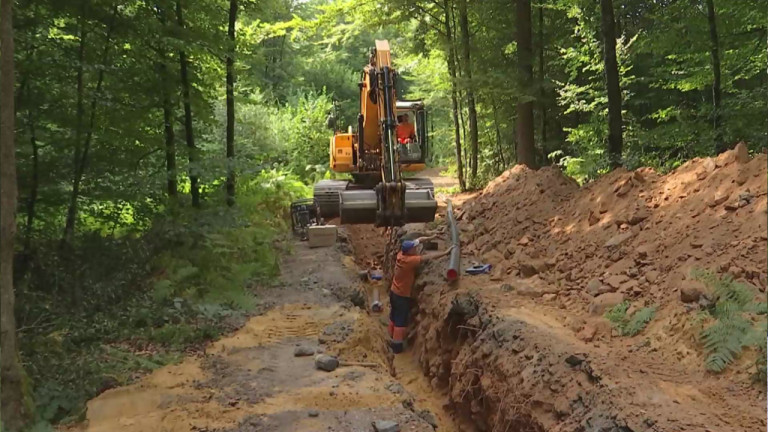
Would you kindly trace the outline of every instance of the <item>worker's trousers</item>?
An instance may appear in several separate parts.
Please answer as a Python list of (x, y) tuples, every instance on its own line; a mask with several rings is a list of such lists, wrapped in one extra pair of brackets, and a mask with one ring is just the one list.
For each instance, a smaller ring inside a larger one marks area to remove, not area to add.
[(410, 310), (410, 298), (406, 297), (390, 292), (390, 318), (388, 330), (391, 341), (391, 346), (394, 353), (401, 353), (404, 348), (404, 343), (406, 336), (407, 326)]

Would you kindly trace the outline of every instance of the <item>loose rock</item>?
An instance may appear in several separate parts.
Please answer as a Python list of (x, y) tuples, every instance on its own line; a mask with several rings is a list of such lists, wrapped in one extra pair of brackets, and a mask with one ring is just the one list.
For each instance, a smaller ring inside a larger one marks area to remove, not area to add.
[(588, 222), (589, 226), (592, 226), (600, 222), (600, 218), (597, 213), (596, 213), (592, 211), (591, 210), (588, 216)]
[(317, 417), (319, 416), (319, 412), (316, 410), (311, 410), (308, 412), (308, 416), (311, 417)]
[(611, 308), (624, 301), (624, 294), (616, 292), (612, 293), (605, 293), (600, 295), (593, 299), (589, 306), (589, 313), (593, 315), (602, 315), (606, 310)]
[(707, 204), (711, 207), (715, 207), (720, 205), (727, 201), (730, 195), (729, 192), (725, 191), (717, 191), (711, 201)]
[(704, 285), (700, 282), (693, 280), (686, 280), (680, 288), (680, 298), (683, 303), (691, 303), (698, 302), (700, 298), (705, 291)]
[(315, 357), (315, 364), (316, 368), (324, 371), (331, 372), (335, 370), (339, 365), (339, 361), (336, 357), (324, 354), (320, 354)]
[(315, 349), (311, 347), (300, 345), (302, 346), (297, 346), (294, 350), (294, 356), (297, 357), (310, 356), (315, 354)]
[(742, 164), (744, 164), (750, 161), (749, 150), (744, 142), (740, 142), (734, 147), (734, 152), (736, 156), (736, 161)]
[(650, 283), (655, 283), (659, 278), (659, 272), (655, 270), (652, 270), (645, 273), (645, 280), (646, 280)]
[(421, 418), (434, 428), (437, 428), (438, 426), (435, 416), (429, 411), (427, 410), (423, 410), (418, 413), (418, 416)]
[(602, 286), (602, 283), (597, 279), (593, 279), (591, 280), (590, 280), (586, 287), (586, 292), (591, 295), (595, 296), (599, 295), (599, 291)]
[(623, 275), (613, 275), (605, 279), (605, 283), (615, 290), (620, 288), (622, 284), (628, 280), (629, 279), (627, 276)]
[(624, 233), (618, 234), (614, 236), (605, 243), (604, 247), (608, 248), (612, 247), (616, 247), (622, 244), (631, 238), (634, 234), (630, 231)]
[(399, 424), (393, 421), (385, 420), (377, 420), (372, 423), (373, 427), (376, 432), (400, 432)]

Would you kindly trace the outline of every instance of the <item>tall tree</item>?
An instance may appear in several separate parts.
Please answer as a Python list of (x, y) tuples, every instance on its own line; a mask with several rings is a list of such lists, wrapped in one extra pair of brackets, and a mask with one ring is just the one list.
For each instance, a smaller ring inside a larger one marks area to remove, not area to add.
[[(184, 111), (184, 118), (185, 132), (188, 150), (189, 167), (188, 169), (192, 201), (192, 205), (195, 207), (200, 207), (200, 193), (198, 168), (198, 151), (195, 143), (192, 112), (191, 105), (190, 86), (187, 54), (185, 49), (179, 50), (180, 73)], [(177, 22), (180, 28), (184, 29), (185, 25), (183, 17), (183, 11), (182, 0), (176, 0), (176, 6)]]
[(228, 37), (230, 45), (227, 53), (226, 62), (226, 115), (227, 119), (226, 130), (227, 181), (226, 187), (227, 191), (227, 204), (231, 206), (235, 204), (235, 174), (234, 157), (235, 153), (234, 142), (235, 111), (234, 90), (234, 57), (236, 49), (235, 29), (238, 7), (237, 0), (230, 0), (229, 18), (228, 27)]
[[(530, 0), (516, 0), (516, 18), (517, 29), (516, 38), (517, 42), (519, 78), (521, 86), (527, 93), (530, 89), (533, 75), (532, 59), (533, 55), (532, 40), (531, 5)], [(537, 167), (535, 154), (534, 131), (533, 102), (525, 95), (517, 105), (517, 162), (534, 169)]]
[(448, 0), (444, 0), (443, 4), (445, 16), (444, 24), (446, 39), (446, 54), (447, 64), (451, 81), (451, 104), (454, 135), (455, 150), (457, 166), (457, 174), (460, 187), (462, 191), (466, 190), (466, 181), (464, 177), (464, 171), (462, 157), (462, 147), (458, 108), (456, 60), (453, 47), (453, 29), (451, 23), (451, 16), (450, 12), (452, 5)]
[[(81, 38), (78, 52), (79, 64), (77, 78), (78, 97), (77, 102), (77, 131), (73, 163), (74, 169), (70, 198), (62, 240), (62, 244), (71, 244), (74, 234), (77, 217), (81, 183), (87, 166), (93, 136), (93, 132), (98, 104), (102, 95), (102, 90), (106, 66), (108, 62), (110, 48), (112, 44), (112, 34), (119, 8), (115, 4), (112, 9), (111, 19), (107, 25), (105, 38), (95, 91), (91, 99), (88, 126), (83, 125), (85, 112), (83, 99), (84, 87), (83, 73), (85, 58), (85, 42), (86, 38), (85, 19), (81, 16)], [(83, 128), (87, 128), (82, 143), (80, 141), (83, 134)], [(83, 16), (85, 13), (86, 3), (83, 2)]]
[[(158, 49), (158, 67), (160, 71), (158, 75), (161, 92), (161, 104), (163, 112), (163, 120), (165, 144), (166, 180), (166, 188), (167, 194), (170, 199), (175, 199), (178, 193), (177, 178), (176, 156), (174, 123), (175, 113), (174, 104), (172, 98), (172, 92), (169, 88), (169, 83), (173, 82), (170, 78), (170, 74), (168, 70), (168, 55), (165, 43), (161, 40)], [(165, 32), (168, 20), (168, 8), (164, 5), (156, 9), (157, 16), (162, 26), (162, 30)]]
[(17, 431), (21, 429), (25, 421), (26, 414), (24, 410), (22, 386), (22, 371), (18, 356), (15, 313), (15, 299), (13, 274), (14, 242), (16, 227), (15, 217), (17, 192), (15, 149), (15, 111), (14, 100), (15, 82), (14, 59), (14, 35), (12, 18), (13, 8), (13, 0), (1, 0), (0, 5), (0, 346), (0, 417), (5, 428), (11, 431)]
[(463, 63), (465, 72), (464, 76), (467, 84), (466, 89), (469, 129), (471, 152), (471, 180), (476, 182), (478, 167), (478, 155), (479, 151), (478, 144), (478, 130), (477, 113), (475, 101), (474, 86), (472, 75), (472, 67), (470, 50), (470, 35), (468, 21), (467, 4), (466, 0), (458, 0), (459, 18), (459, 24), (461, 32), (461, 43)]
[(717, 154), (728, 149), (724, 141), (721, 126), (721, 100), (722, 96), (721, 83), (721, 67), (719, 49), (719, 40), (716, 21), (716, 16), (714, 0), (706, 0), (707, 16), (709, 28), (710, 48), (710, 53), (712, 66), (713, 80), (712, 86), (713, 106), (712, 120), (714, 132), (714, 148)]
[(601, 0), (601, 29), (603, 44), (604, 71), (608, 102), (608, 125), (609, 129), (608, 140), (608, 154), (611, 166), (616, 167), (621, 165), (623, 141), (622, 134), (622, 106), (616, 50), (615, 23), (612, 0)]

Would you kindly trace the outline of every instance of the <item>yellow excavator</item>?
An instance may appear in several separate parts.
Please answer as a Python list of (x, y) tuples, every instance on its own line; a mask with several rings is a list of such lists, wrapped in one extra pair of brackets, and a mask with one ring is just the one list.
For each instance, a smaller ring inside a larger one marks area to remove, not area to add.
[[(336, 132), (330, 141), (330, 167), (334, 172), (351, 174), (352, 180), (322, 180), (314, 186), (314, 198), (323, 218), (327, 219), (339, 216), (342, 224), (373, 224), (378, 227), (394, 227), (410, 223), (434, 221), (437, 206), (432, 183), (429, 179), (404, 178), (402, 172), (418, 172), (425, 168), (428, 155), (427, 128), (427, 114), (423, 101), (398, 101), (396, 89), (397, 73), (391, 64), (389, 43), (385, 40), (376, 40), (368, 64), (364, 67), (359, 84), (360, 94), (360, 109), (356, 133), (350, 126), (347, 132)], [(396, 137), (397, 118), (406, 113), (415, 120), (415, 138), (402, 143)]]

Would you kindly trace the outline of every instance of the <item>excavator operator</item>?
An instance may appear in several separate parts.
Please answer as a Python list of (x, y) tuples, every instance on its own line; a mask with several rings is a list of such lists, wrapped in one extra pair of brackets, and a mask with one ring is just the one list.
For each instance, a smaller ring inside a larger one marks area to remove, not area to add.
[(399, 122), (396, 128), (397, 141), (401, 144), (408, 144), (414, 141), (416, 136), (415, 129), (414, 125), (409, 122), (409, 118), (408, 114), (403, 114), (397, 118)]

